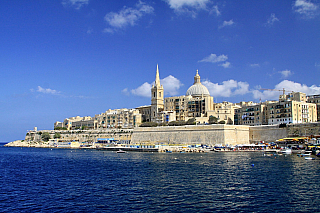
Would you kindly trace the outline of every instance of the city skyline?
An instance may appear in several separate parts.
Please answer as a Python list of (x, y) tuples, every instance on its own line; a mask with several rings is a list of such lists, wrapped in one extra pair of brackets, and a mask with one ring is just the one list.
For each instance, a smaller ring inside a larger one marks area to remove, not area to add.
[(98, 0), (59, 0), (57, 1), (15, 1), (1, 2), (1, 25), (3, 29), (0, 42), (1, 54), (0, 60), (1, 78), (1, 127), (0, 141), (10, 141), (24, 138), (26, 132), (36, 126), (40, 129), (53, 129), (53, 122), (69, 117), (78, 116), (93, 116), (109, 109), (132, 108), (150, 104), (150, 90), (155, 76), (157, 63), (159, 67), (161, 83), (164, 87), (165, 97), (185, 95), (186, 91), (193, 83), (193, 77), (198, 69), (202, 84), (207, 87), (215, 102), (229, 101), (235, 103), (243, 101), (277, 100), (282, 91), (260, 90), (261, 88), (301, 92), (311, 95), (320, 94), (319, 74), (320, 70), (320, 0), (263, 1), (255, 2), (250, 1), (186, 0), (141, 1), (137, 0), (109, 2)]

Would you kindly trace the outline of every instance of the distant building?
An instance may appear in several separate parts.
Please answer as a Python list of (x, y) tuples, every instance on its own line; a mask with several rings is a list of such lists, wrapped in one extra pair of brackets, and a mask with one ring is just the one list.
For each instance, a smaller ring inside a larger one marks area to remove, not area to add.
[(268, 101), (261, 103), (253, 103), (247, 104), (240, 108), (235, 110), (235, 124), (240, 125), (249, 125), (253, 126), (258, 125), (270, 125), (281, 124), (298, 123), (302, 123), (317, 122), (317, 109), (316, 104), (306, 102), (307, 98), (305, 93), (297, 92), (293, 92), (286, 95), (284, 94), (279, 96), (279, 101)]
[(95, 129), (106, 128), (131, 128), (138, 127), (141, 123), (141, 115), (137, 109), (127, 109), (123, 108), (125, 109), (118, 109), (112, 110), (110, 109), (103, 113), (96, 115), (94, 119), (95, 121), (94, 127)]
[(308, 103), (312, 103), (316, 104), (317, 108), (317, 120), (319, 123), (320, 119), (320, 95), (310, 95), (312, 96), (307, 96), (307, 101)]
[(151, 89), (151, 121), (159, 123), (163, 121), (162, 117), (161, 116), (161, 112), (163, 111), (164, 107), (164, 91), (163, 87), (160, 83), (159, 68), (157, 64), (157, 66), (155, 82)]
[(79, 116), (67, 118), (62, 122), (57, 121), (54, 125), (55, 128), (65, 128), (69, 130), (78, 129), (93, 129), (116, 128), (132, 128), (137, 127), (143, 122), (168, 123), (172, 121), (187, 121), (194, 118), (197, 124), (208, 124), (211, 117), (216, 122), (224, 124), (247, 125), (254, 126), (258, 125), (298, 123), (304, 123), (320, 121), (320, 95), (308, 96), (304, 93), (298, 92), (292, 92), (288, 94), (283, 94), (279, 96), (279, 101), (268, 101), (261, 103), (248, 102), (232, 103), (225, 101), (221, 103), (215, 103), (207, 88), (202, 83), (197, 69), (193, 84), (189, 87), (185, 95), (169, 97), (164, 98), (164, 89), (160, 82), (159, 66), (157, 64), (155, 81), (151, 89), (151, 105), (141, 106), (134, 109), (110, 109), (103, 113), (97, 115), (93, 118), (89, 116), (81, 117)]
[(175, 112), (176, 118), (174, 118), (178, 121), (186, 121), (192, 118), (196, 118), (196, 121), (202, 123), (207, 123), (209, 118), (207, 113), (214, 110), (213, 103), (214, 105), (213, 99), (210, 95), (209, 91), (205, 86), (201, 84), (200, 80), (200, 76), (197, 69), (196, 74), (194, 78), (194, 84), (187, 90), (186, 95), (182, 96), (170, 97), (164, 99), (164, 111), (169, 112)]

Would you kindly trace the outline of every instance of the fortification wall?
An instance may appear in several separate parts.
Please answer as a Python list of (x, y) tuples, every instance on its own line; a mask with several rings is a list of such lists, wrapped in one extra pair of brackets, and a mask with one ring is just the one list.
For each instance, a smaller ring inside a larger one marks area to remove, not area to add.
[(135, 128), (132, 137), (132, 143), (138, 144), (147, 142), (157, 144), (169, 144), (173, 145), (186, 144), (204, 144), (208, 145), (223, 144), (221, 145), (229, 144), (233, 145), (243, 143), (249, 143), (249, 126), (216, 125), (211, 125), (193, 126), (188, 126), (164, 127), (155, 127)]
[(250, 143), (256, 143), (262, 141), (269, 142), (273, 142), (281, 138), (284, 138), (288, 136), (288, 129), (287, 127), (283, 128), (279, 128), (279, 126), (277, 125), (273, 125), (271, 126), (250, 126), (249, 137)]
[(290, 124), (283, 128), (279, 128), (279, 126), (277, 125), (265, 126), (251, 126), (250, 129), (249, 135), (250, 143), (261, 142), (259, 141), (272, 142), (282, 138), (288, 137), (301, 136), (320, 135), (320, 124), (318, 121), (317, 123), (295, 124)]
[(132, 133), (133, 129), (109, 129), (105, 130), (49, 130), (29, 131), (27, 134), (25, 138), (26, 141), (32, 141), (39, 142), (43, 139), (41, 139), (41, 135), (45, 132), (49, 133), (51, 138), (53, 138), (56, 133), (60, 133), (60, 138), (66, 140), (79, 140), (79, 142), (96, 142), (98, 138), (113, 138), (116, 140), (131, 140)]

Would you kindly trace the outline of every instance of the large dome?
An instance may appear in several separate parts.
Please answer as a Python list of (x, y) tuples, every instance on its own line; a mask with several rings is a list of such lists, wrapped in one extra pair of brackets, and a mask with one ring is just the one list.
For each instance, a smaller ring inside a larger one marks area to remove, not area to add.
[(193, 85), (187, 90), (186, 95), (189, 96), (187, 95), (196, 96), (210, 96), (210, 94), (208, 90), (205, 86), (200, 83), (198, 83)]
[(189, 88), (186, 93), (187, 96), (190, 95), (194, 97), (210, 96), (210, 94), (208, 90), (205, 86), (201, 84), (200, 79), (200, 77), (197, 69), (197, 72), (194, 78), (194, 84), (190, 87)]

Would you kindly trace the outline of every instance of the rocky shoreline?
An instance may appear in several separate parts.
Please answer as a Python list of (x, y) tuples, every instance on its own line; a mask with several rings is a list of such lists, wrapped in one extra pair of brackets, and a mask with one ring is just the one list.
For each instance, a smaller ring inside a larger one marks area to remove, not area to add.
[(51, 148), (54, 146), (50, 146), (48, 143), (42, 142), (27, 141), (23, 140), (16, 140), (12, 142), (10, 142), (4, 145), (6, 147), (29, 147), (46, 148)]

